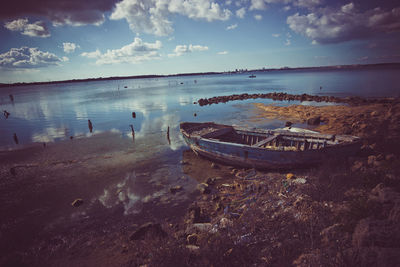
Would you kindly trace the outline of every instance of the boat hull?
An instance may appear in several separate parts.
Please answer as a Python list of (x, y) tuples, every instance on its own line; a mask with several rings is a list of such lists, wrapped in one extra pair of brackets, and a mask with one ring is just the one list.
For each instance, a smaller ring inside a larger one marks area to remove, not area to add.
[(226, 164), (249, 168), (264, 169), (280, 169), (296, 167), (306, 167), (320, 163), (326, 159), (334, 156), (337, 157), (349, 156), (359, 149), (360, 145), (359, 142), (323, 148), (317, 150), (295, 151), (291, 151), (269, 150), (264, 148), (247, 145), (208, 139), (197, 136), (192, 136), (182, 131), (185, 141), (195, 153), (211, 160), (221, 162)]

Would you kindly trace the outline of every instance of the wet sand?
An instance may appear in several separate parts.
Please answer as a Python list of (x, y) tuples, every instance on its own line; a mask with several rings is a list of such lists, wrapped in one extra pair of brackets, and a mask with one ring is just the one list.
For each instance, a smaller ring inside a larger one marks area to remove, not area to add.
[[(0, 152), (1, 165), (0, 170), (1, 231), (0, 246), (1, 251), (0, 265), (40, 265), (55, 260), (68, 265), (69, 257), (73, 255), (77, 263), (88, 260), (88, 254), (99, 253), (104, 260), (112, 261), (111, 251), (122, 246), (118, 239), (123, 237), (124, 231), (147, 221), (175, 221), (184, 214), (185, 207), (192, 201), (195, 194), (196, 181), (184, 174), (180, 166), (175, 166), (182, 156), (180, 151), (172, 152), (166, 148), (164, 138), (149, 135), (148, 139), (154, 138), (154, 145), (150, 152), (145, 142), (138, 139), (133, 147), (131, 140), (112, 133), (103, 133), (87, 138), (68, 140), (56, 143), (49, 143), (45, 146), (38, 144), (18, 150)], [(170, 194), (169, 187), (181, 184), (185, 191), (174, 195)], [(83, 200), (83, 205), (74, 208), (71, 203), (78, 198)], [(155, 151), (156, 157), (150, 157)]]

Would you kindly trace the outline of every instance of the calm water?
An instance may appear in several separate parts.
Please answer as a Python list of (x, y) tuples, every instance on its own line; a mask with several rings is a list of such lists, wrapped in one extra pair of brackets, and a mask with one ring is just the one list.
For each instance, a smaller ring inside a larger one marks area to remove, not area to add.
[[(111, 131), (119, 133), (127, 138), (131, 138), (131, 130), (129, 125), (133, 124), (137, 139), (147, 134), (165, 131), (168, 126), (177, 133), (180, 121), (212, 121), (237, 124), (246, 124), (247, 115), (243, 111), (249, 108), (242, 104), (250, 102), (272, 103), (270, 100), (256, 100), (238, 101), (203, 107), (192, 104), (200, 98), (241, 93), (284, 92), (295, 94), (305, 93), (319, 95), (383, 97), (400, 95), (400, 69), (396, 70), (367, 70), (312, 72), (295, 72), (291, 71), (257, 74), (257, 78), (250, 80), (246, 74), (182, 77), (169, 78), (86, 82), (66, 84), (0, 88), (0, 109), (9, 111), (11, 115), (6, 120), (3, 115), (0, 120), (0, 148), (14, 148), (34, 142), (52, 142), (67, 139), (71, 136), (77, 137), (90, 136), (88, 128), (88, 118), (93, 122), (94, 133)], [(19, 146), (14, 143), (13, 133), (18, 134)], [(14, 104), (10, 100), (8, 94), (14, 94)], [(136, 120), (131, 117), (132, 112), (136, 112)], [(262, 126), (276, 126), (271, 124)]]

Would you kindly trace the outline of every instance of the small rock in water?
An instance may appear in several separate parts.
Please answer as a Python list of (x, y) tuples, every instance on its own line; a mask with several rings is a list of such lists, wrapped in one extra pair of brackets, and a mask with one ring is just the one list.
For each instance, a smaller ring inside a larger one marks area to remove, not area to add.
[(197, 185), (197, 189), (203, 194), (209, 194), (211, 191), (208, 184), (206, 183), (201, 183)]
[(79, 198), (76, 199), (70, 204), (74, 207), (78, 207), (82, 205), (83, 204), (83, 200)]
[(285, 123), (285, 127), (289, 127), (292, 126), (292, 122), (288, 121)]
[(182, 186), (178, 185), (176, 186), (170, 187), (170, 189), (169, 189), (172, 194), (174, 194), (182, 190)]

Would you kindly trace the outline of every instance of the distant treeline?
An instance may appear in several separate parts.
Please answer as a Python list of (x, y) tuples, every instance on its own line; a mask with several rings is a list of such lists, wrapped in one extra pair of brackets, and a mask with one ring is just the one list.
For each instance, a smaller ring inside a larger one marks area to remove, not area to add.
[(268, 69), (265, 68), (259, 69), (235, 71), (219, 72), (188, 73), (165, 75), (141, 75), (133, 76), (111, 77), (104, 77), (81, 79), (77, 79), (57, 81), (37, 82), (21, 82), (8, 84), (0, 83), (0, 87), (20, 86), (29, 85), (59, 84), (62, 83), (88, 82), (95, 81), (116, 80), (129, 79), (139, 79), (154, 78), (177, 77), (194, 76), (211, 75), (231, 73), (246, 73), (261, 72), (284, 71), (316, 71), (339, 70), (359, 69), (396, 68), (400, 68), (400, 63), (379, 63), (377, 64), (367, 64), (345, 65), (324, 66), (310, 67), (302, 67), (292, 68), (288, 67)]

